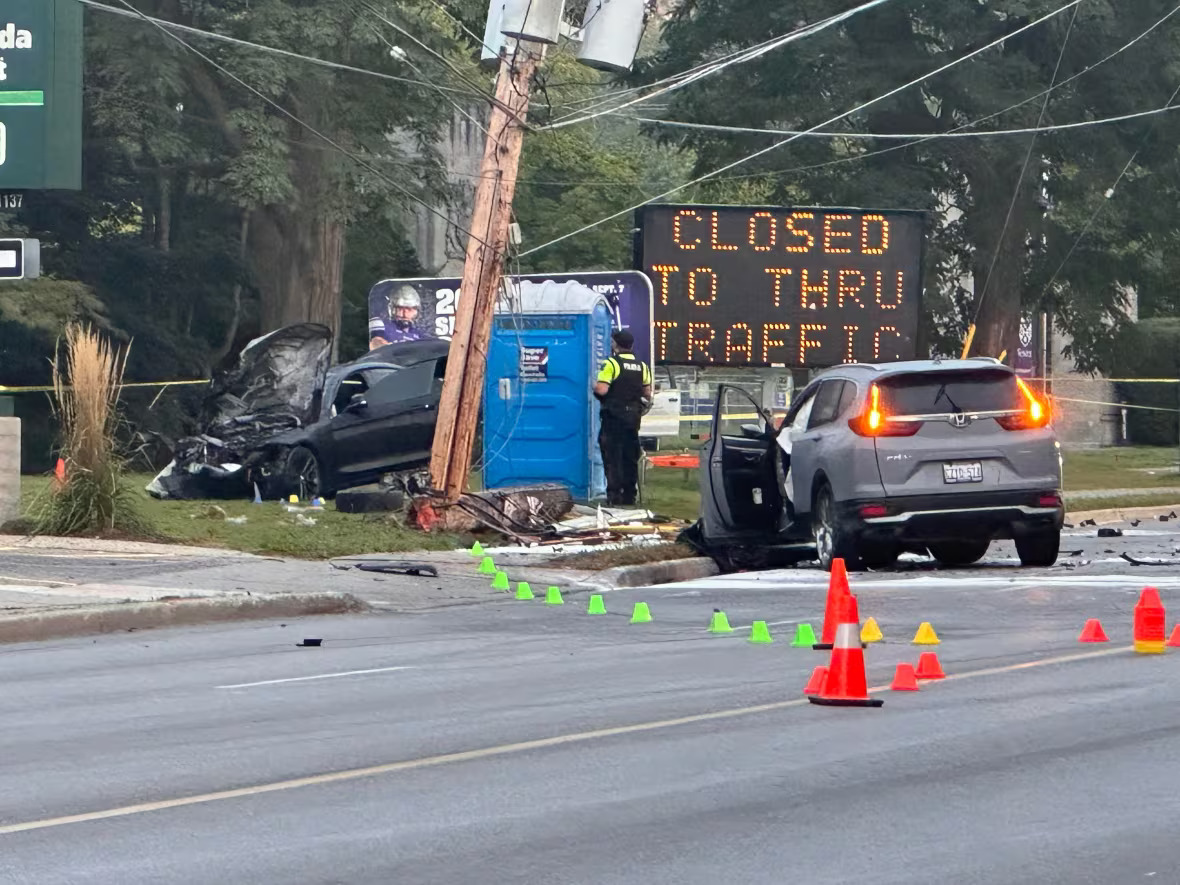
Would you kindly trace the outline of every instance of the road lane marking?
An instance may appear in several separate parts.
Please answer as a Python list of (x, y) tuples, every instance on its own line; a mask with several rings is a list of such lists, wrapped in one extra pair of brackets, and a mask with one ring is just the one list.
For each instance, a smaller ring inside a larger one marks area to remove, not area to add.
[(235, 689), (318, 680), (339, 678), (351, 676), (398, 671), (416, 668), (411, 666), (395, 666), (391, 667), (358, 670), (270, 680), (246, 683), (216, 686), (220, 689)]
[[(240, 788), (0, 826), (0, 836), (167, 810), (353, 780), (485, 759), (627, 735), (778, 711), (808, 705), (809, 699), (804, 697), (795, 699), (636, 724), (612, 727), (507, 744), (309, 776)], [(1133, 653), (1133, 647), (1116, 647), (946, 675), (945, 681), (961, 680), (1014, 672), (1047, 666)], [(880, 685), (869, 689), (874, 693), (889, 691), (889, 685)]]

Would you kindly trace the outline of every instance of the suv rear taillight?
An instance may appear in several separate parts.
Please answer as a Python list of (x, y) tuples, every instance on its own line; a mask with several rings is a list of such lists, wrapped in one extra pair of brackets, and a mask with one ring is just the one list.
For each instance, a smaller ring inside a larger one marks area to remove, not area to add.
[(1062, 507), (1062, 498), (1057, 493), (1042, 493), (1038, 498), (1038, 507), (1046, 508), (1051, 507)]
[(1013, 415), (997, 418), (997, 423), (1006, 430), (1013, 431), (1036, 429), (1043, 428), (1049, 424), (1050, 415), (1048, 406), (1037, 398), (1022, 379), (1016, 378), (1016, 382), (1026, 401), (1026, 407), (1020, 412)]
[(906, 437), (914, 435), (921, 428), (921, 422), (898, 421), (890, 418), (882, 405), (880, 387), (872, 383), (863, 413), (849, 420), (849, 427), (856, 434), (867, 437)]

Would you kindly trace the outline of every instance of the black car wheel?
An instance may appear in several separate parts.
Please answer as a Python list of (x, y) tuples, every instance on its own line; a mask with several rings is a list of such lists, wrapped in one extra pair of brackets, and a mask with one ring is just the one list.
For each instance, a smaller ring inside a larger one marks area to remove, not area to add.
[(284, 472), (285, 483), (303, 500), (323, 495), (324, 486), (321, 466), (315, 454), (307, 448), (301, 446), (290, 450), (285, 463)]
[(1045, 568), (1053, 566), (1058, 559), (1060, 544), (1060, 531), (1055, 529), (1023, 535), (1017, 535), (1014, 540), (1019, 558), (1023, 567), (1041, 567)]
[(830, 571), (835, 559), (844, 559), (846, 571), (858, 570), (862, 567), (854, 534), (839, 520), (833, 495), (829, 486), (825, 485), (818, 492), (813, 510), (813, 528), (819, 562), (825, 571)]
[(931, 555), (942, 565), (950, 567), (961, 567), (976, 563), (986, 555), (990, 545), (988, 540), (971, 539), (967, 540), (945, 541), (928, 545), (928, 549)]

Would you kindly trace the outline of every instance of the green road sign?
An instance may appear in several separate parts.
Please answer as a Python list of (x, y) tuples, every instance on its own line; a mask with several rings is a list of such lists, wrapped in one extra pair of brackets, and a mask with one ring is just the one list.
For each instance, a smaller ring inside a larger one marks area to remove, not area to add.
[(82, 5), (75, 0), (4, 0), (0, 5), (0, 190), (79, 189), (81, 185), (82, 97)]

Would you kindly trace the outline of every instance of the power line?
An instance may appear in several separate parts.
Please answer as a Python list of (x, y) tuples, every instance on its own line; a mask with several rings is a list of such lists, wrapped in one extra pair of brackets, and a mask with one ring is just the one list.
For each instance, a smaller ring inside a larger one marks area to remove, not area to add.
[[(1061, 273), (1076, 251), (1094, 223), (1105, 209), (1110, 199), (1112, 199), (1119, 184), (1130, 169), (1138, 155), (1146, 145), (1154, 129), (1155, 120), (1152, 125), (1145, 134), (1139, 145), (1124, 165), (1113, 183), (1104, 193), (1104, 199), (1090, 216), (1068, 251), (1065, 257), (1055, 271), (1042, 291), (1043, 294), (1049, 293)], [(1161, 110), (1172, 109), (1173, 103), (1180, 94), (1180, 86), (1177, 86)]]
[(390, 27), (432, 56), (441, 63), (457, 77), (460, 81), (474, 90), (483, 98), (493, 102), (494, 98), (478, 85), (471, 82), (467, 75), (442, 54), (430, 46), (406, 29), (387, 18), (378, 10), (363, 0), (359, 0), (359, 5), (370, 12), (370, 14)]
[[(241, 86), (320, 139), (384, 182), (391, 188), (469, 236), (489, 248), (488, 244), (455, 223), (447, 215), (399, 184), (395, 182), (375, 167), (315, 128), (260, 91), (247, 83), (235, 74), (160, 24), (153, 21), (154, 25), (170, 39), (174, 40)], [(138, 16), (151, 21), (148, 17), (130, 4), (129, 0), (118, 0)]]
[[(738, 50), (697, 65), (685, 71), (670, 75), (650, 83), (617, 91), (606, 97), (598, 96), (591, 98), (574, 100), (564, 105), (571, 107), (583, 104), (590, 105), (581, 111), (576, 111), (558, 118), (554, 123), (561, 123), (570, 118), (610, 103), (618, 98), (648, 89), (653, 89), (671, 83), (678, 83), (686, 78), (698, 79), (697, 74), (707, 75), (735, 63), (739, 63), (759, 57), (778, 47), (831, 24), (837, 16), (830, 17), (799, 27), (787, 34), (774, 37), (746, 49)], [(668, 90), (660, 90), (643, 98), (651, 98)]]
[[(1056, 84), (1004, 109), (956, 126), (944, 133), (908, 134), (863, 134), (852, 131), (825, 133), (827, 137), (839, 137), (849, 139), (868, 138), (884, 140), (894, 139), (914, 139), (910, 143), (886, 148), (854, 156), (786, 169), (719, 177), (719, 181), (733, 181), (796, 173), (867, 159), (940, 138), (963, 137), (958, 134), (980, 124), (1004, 115), (1067, 85), (1110, 61), (1148, 36), (1173, 16), (1180, 12), (1179, 4), (1145, 30), (1106, 56)], [(637, 117), (636, 121), (669, 126), (760, 134), (789, 135), (810, 133), (786, 130), (750, 129)], [(1026, 134), (1027, 130), (998, 130), (988, 134)], [(1121, 118), (1107, 118), (1106, 122), (1118, 122)], [(1070, 124), (1074, 129), (1080, 124)]]
[[(707, 124), (699, 124), (640, 117), (627, 118), (642, 123), (682, 128), (729, 132), (740, 134), (792, 135), (798, 137), (834, 138), (856, 140), (898, 140), (915, 141), (1029, 135), (1069, 131), (1095, 126), (1106, 125), (1150, 117), (1180, 109), (1175, 107), (1153, 109), (1091, 120), (1041, 126), (994, 130), (963, 131), (962, 127), (942, 133), (885, 133), (846, 131), (786, 130), (735, 127)], [(971, 126), (1028, 103), (1027, 99), (1019, 104), (963, 126)]]
[[(936, 76), (1038, 25), (1075, 6), (1084, 0), (1071, 0), (1065, 5), (930, 72), (912, 80), (850, 110), (822, 122), (806, 131), (814, 131), (858, 113), (932, 77)], [(667, 197), (717, 176), (777, 149), (798, 139), (802, 135), (794, 135), (678, 186), (652, 199), (612, 214), (547, 242), (522, 253), (522, 257), (549, 247), (565, 240), (635, 211), (650, 203)]]
[(188, 26), (150, 16), (131, 7), (127, 11), (93, 0), (76, 0), (82, 4), (114, 15), (142, 20), (168, 32), (176, 31), (259, 51), (279, 55), (324, 67), (377, 78), (396, 83), (433, 88), (480, 98), (488, 98), (482, 93), (470, 93), (463, 90), (397, 76), (331, 61)]
[(561, 128), (586, 122), (607, 114), (614, 114), (625, 108), (681, 88), (699, 80), (720, 72), (734, 65), (743, 64), (805, 37), (811, 36), (861, 13), (882, 5), (890, 0), (870, 0), (861, 5), (763, 44), (719, 62), (703, 67), (671, 84), (608, 109), (577, 117), (561, 119), (541, 128), (542, 131)]
[[(1035, 131), (1030, 138), (1028, 148), (1013, 193), (988, 271), (980, 294), (977, 300), (971, 325), (976, 323), (982, 311), (996, 264), (999, 258), (1007, 231), (1033, 154), (1037, 136)], [(1056, 62), (1050, 82), (1049, 88), (1044, 97), (1036, 125), (1041, 127), (1060, 68), (1067, 47), (1080, 9), (1079, 5), (1074, 7)]]

